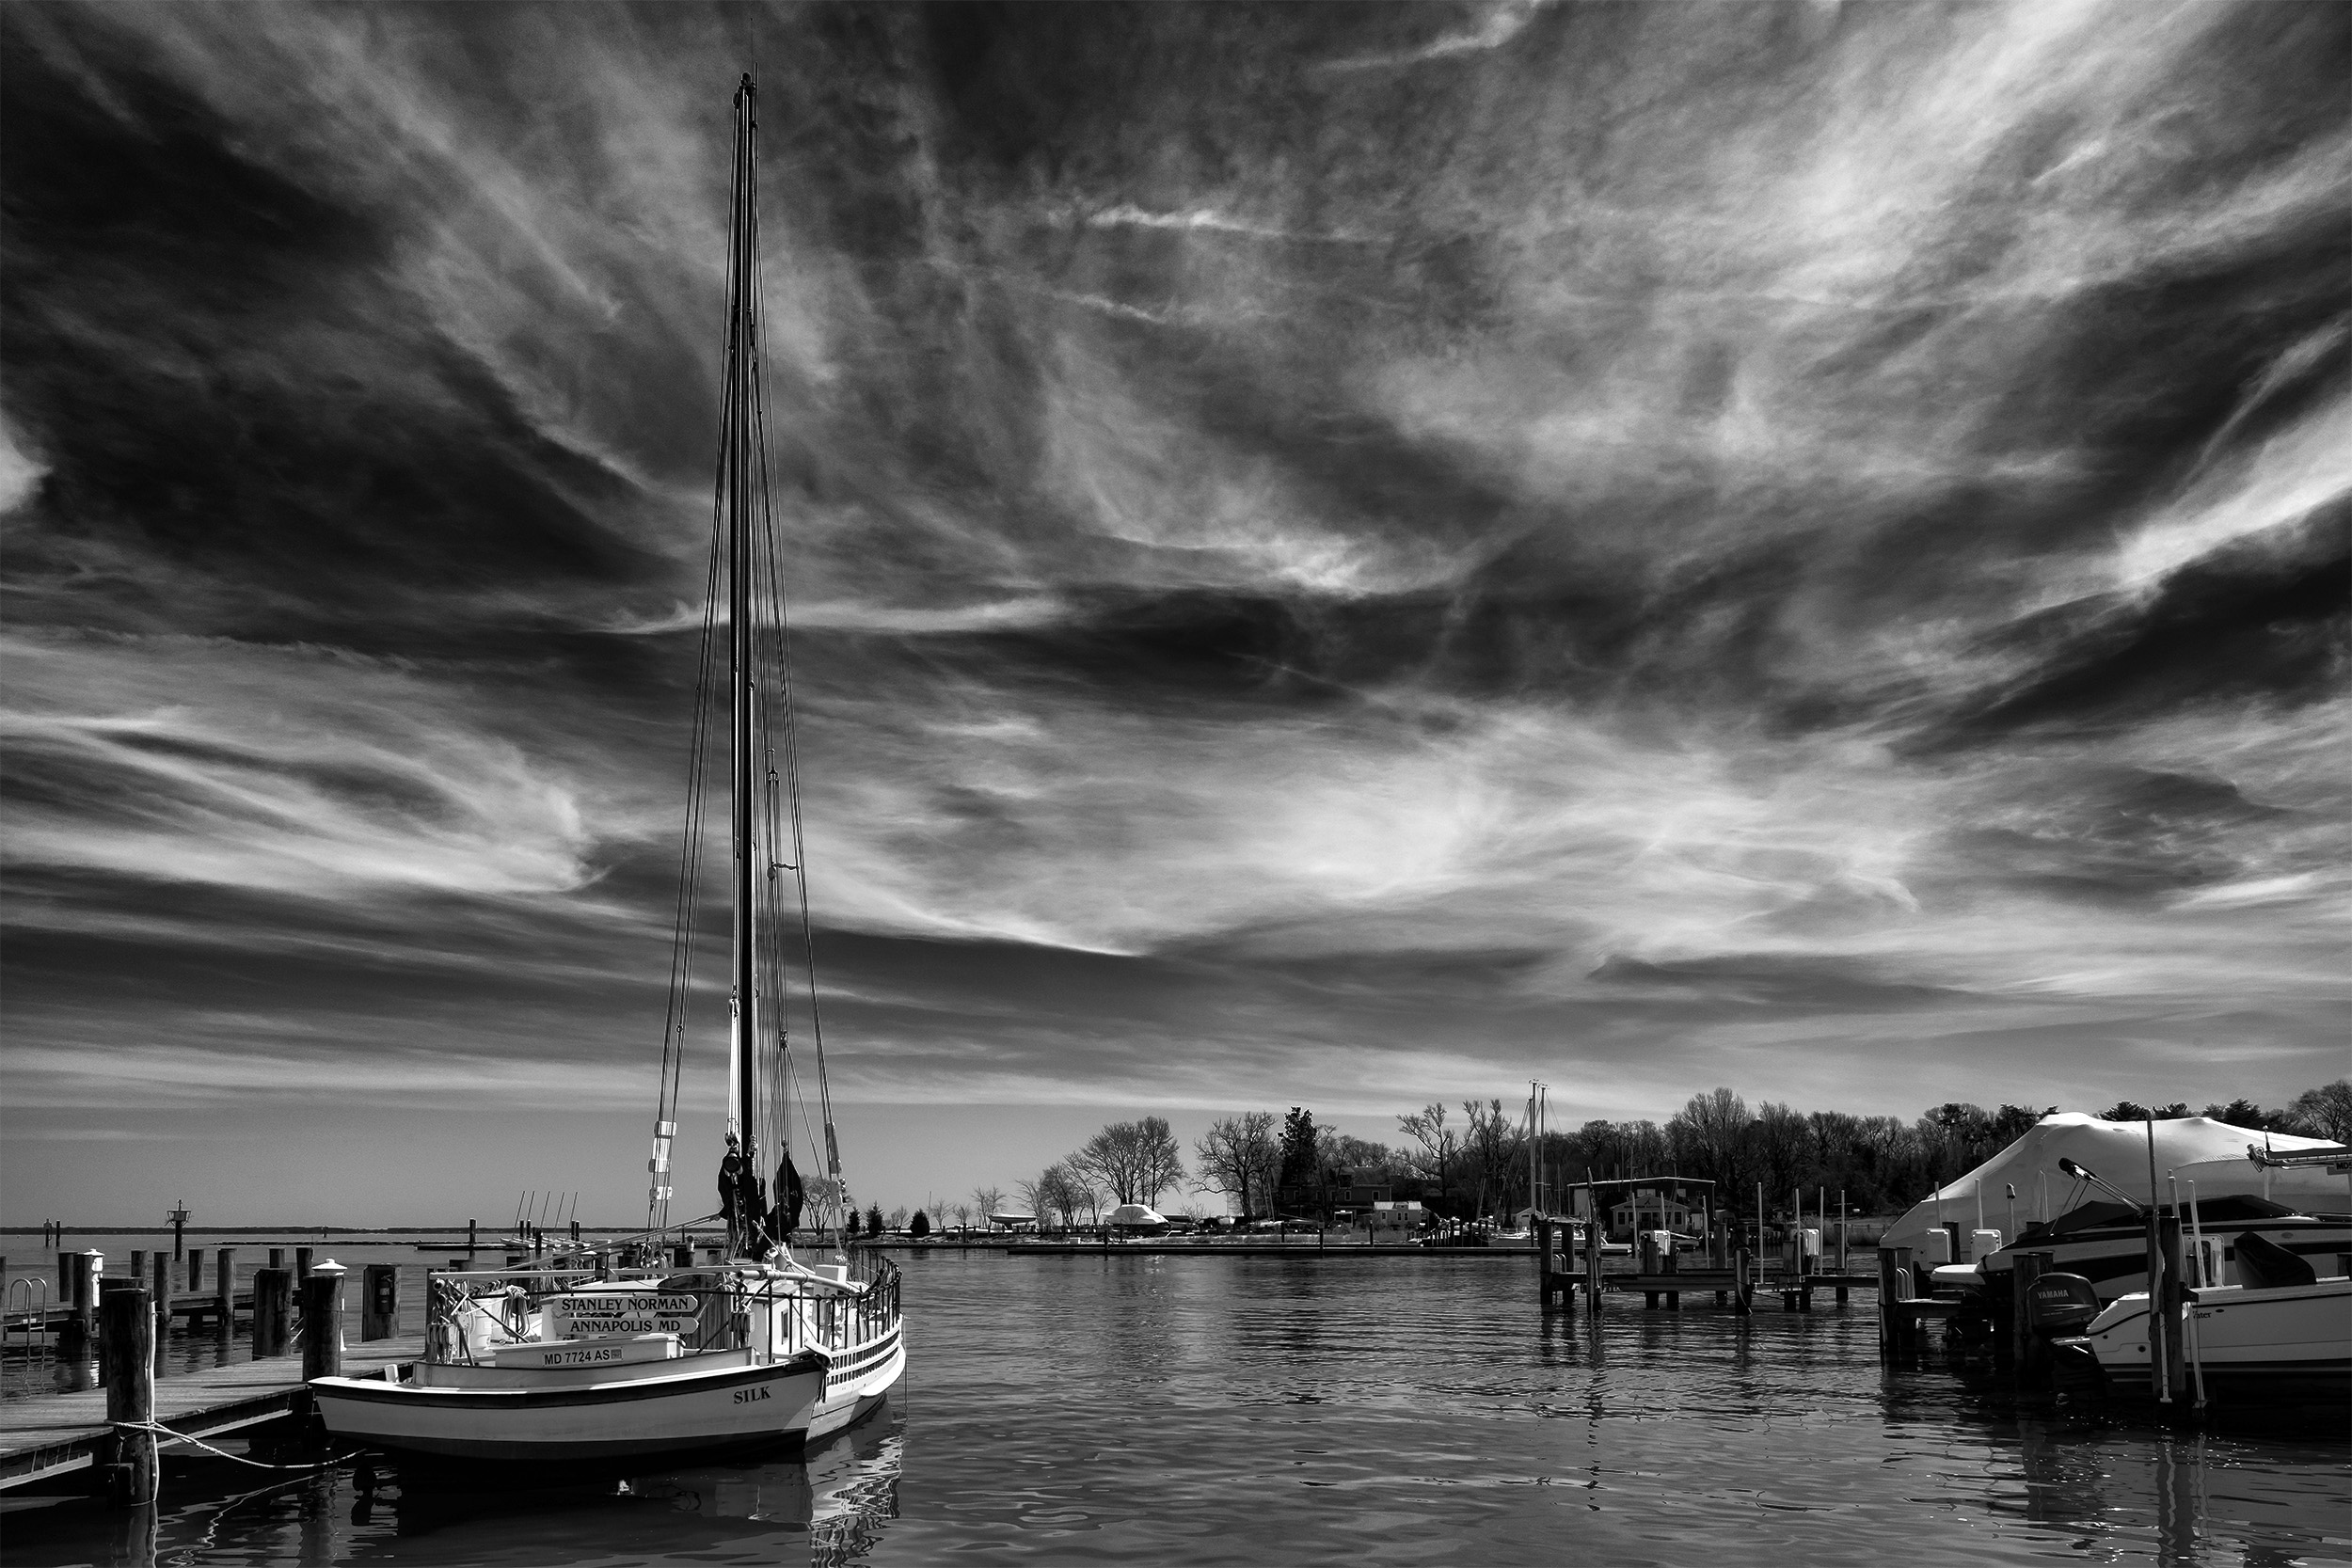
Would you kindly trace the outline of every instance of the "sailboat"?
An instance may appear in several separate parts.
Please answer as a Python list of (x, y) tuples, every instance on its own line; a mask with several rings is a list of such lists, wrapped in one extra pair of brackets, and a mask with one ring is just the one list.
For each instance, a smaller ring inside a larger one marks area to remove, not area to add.
[[(317, 1377), (310, 1386), (326, 1428), (342, 1438), (427, 1461), (555, 1464), (659, 1460), (807, 1442), (844, 1429), (880, 1405), (905, 1369), (898, 1273), (885, 1259), (796, 1258), (790, 1239), (803, 1202), (785, 1132), (791, 1069), (786, 959), (799, 947), (825, 1138), (818, 1207), (835, 1238), (847, 1199), (823, 1070), (805, 877), (781, 571), (768, 486), (760, 339), (755, 86), (746, 74), (736, 94), (725, 383), (694, 738), (644, 1238), (629, 1259), (609, 1252), (505, 1270), (428, 1273), (425, 1354), (366, 1377)], [(733, 855), (727, 1153), (720, 1178), (728, 1241), (719, 1260), (696, 1266), (670, 1226), (671, 1155), (691, 1002), (710, 719), (722, 706), (728, 715)], [(774, 1208), (756, 1172), (778, 1161)], [(725, 703), (708, 700), (723, 678)]]

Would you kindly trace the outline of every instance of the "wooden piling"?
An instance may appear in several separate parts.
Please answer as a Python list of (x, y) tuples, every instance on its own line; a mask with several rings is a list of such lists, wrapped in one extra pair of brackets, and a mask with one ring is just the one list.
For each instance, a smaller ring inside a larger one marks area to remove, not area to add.
[(341, 1375), (342, 1327), (342, 1288), (344, 1271), (341, 1265), (328, 1264), (300, 1281), (304, 1307), (302, 1350), (305, 1380)]
[(166, 1258), (158, 1251), (152, 1261), (151, 1298), (154, 1315), (152, 1355), (154, 1370), (159, 1373), (163, 1370), (163, 1358), (167, 1347), (167, 1334), (170, 1327), (172, 1260)]
[(1883, 1360), (1891, 1359), (1897, 1348), (1895, 1333), (1896, 1277), (1892, 1249), (1882, 1246), (1878, 1253), (1877, 1324), (1879, 1349)]
[(1593, 1185), (1588, 1179), (1586, 1190), (1585, 1256), (1584, 1268), (1587, 1314), (1597, 1317), (1603, 1310), (1602, 1227)]
[(1733, 1309), (1739, 1315), (1753, 1315), (1755, 1288), (1751, 1255), (1745, 1247), (1735, 1250), (1733, 1257), (1734, 1286), (1733, 1291)]
[(310, 1246), (294, 1247), (294, 1262), (293, 1273), (293, 1300), (294, 1315), (292, 1320), (290, 1344), (300, 1344), (303, 1336), (304, 1314), (307, 1310), (308, 1294), (305, 1283), (312, 1274), (314, 1252)]
[(283, 1248), (269, 1248), (267, 1252), (267, 1267), (273, 1269), (281, 1269), (285, 1267), (285, 1256)]
[(57, 1259), (60, 1289), (57, 1293), (66, 1299), (66, 1325), (57, 1335), (57, 1360), (74, 1362), (87, 1361), (98, 1352), (98, 1267), (106, 1260), (102, 1254), (91, 1252), (67, 1252)]
[(1887, 1267), (1892, 1282), (1884, 1295), (1892, 1305), (1895, 1347), (1899, 1351), (1907, 1353), (1917, 1348), (1921, 1333), (1920, 1321), (1905, 1305), (1917, 1290), (1913, 1249), (1906, 1247), (1882, 1249), (1882, 1256), (1888, 1259)]
[(2186, 1297), (2182, 1242), (2182, 1222), (2177, 1213), (2163, 1213), (2158, 1216), (2158, 1242), (2162, 1263), (2162, 1280), (2150, 1305), (2157, 1313), (2163, 1338), (2164, 1393), (2175, 1404), (2186, 1404), (2189, 1395), (2189, 1380), (2183, 1326), (2183, 1309)]
[(373, 1262), (363, 1267), (360, 1307), (360, 1338), (364, 1342), (395, 1337), (399, 1331), (399, 1277), (397, 1265)]
[(121, 1483), (118, 1499), (137, 1507), (151, 1501), (155, 1489), (155, 1441), (152, 1432), (138, 1430), (153, 1420), (154, 1312), (149, 1291), (134, 1284), (108, 1292), (104, 1304), (104, 1338), (111, 1348), (106, 1390), (107, 1420), (115, 1425), (114, 1459)]
[(200, 1292), (201, 1287), (204, 1250), (200, 1248), (190, 1248), (187, 1254), (187, 1288), (190, 1294)]
[(216, 1250), (215, 1261), (215, 1331), (220, 1338), (227, 1339), (232, 1333), (234, 1296), (234, 1249), (224, 1247)]
[(293, 1275), (281, 1267), (269, 1267), (255, 1271), (253, 1282), (253, 1359), (274, 1358), (286, 1354), (292, 1305)]
[(469, 1258), (477, 1251), (478, 1221), (469, 1218), (467, 1224), (467, 1253)]

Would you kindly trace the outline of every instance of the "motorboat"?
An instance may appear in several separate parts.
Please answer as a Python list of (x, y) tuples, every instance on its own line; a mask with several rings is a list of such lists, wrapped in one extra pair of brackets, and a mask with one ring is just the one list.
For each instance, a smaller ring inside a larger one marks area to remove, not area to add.
[[(1972, 1267), (1996, 1294), (2006, 1288), (2006, 1275), (2023, 1252), (2047, 1255), (2047, 1269), (2081, 1276), (2107, 1302), (2148, 1290), (2146, 1223), (2140, 1211), (2119, 1202), (2090, 1202), (2072, 1210), (2045, 1225), (2039, 1224), (1973, 1265), (1946, 1264), (1931, 1271), (1936, 1285), (1965, 1286)], [(2330, 1272), (2337, 1257), (2352, 1250), (2352, 1215), (2303, 1212), (2258, 1196), (2237, 1195), (2181, 1203), (2183, 1220), (2208, 1234), (2250, 1234)], [(2236, 1262), (2233, 1242), (2224, 1247), (2215, 1277), (2225, 1281)]]
[[(2187, 1397), (2218, 1407), (2316, 1406), (2341, 1413), (2352, 1405), (2352, 1278), (2342, 1272), (2320, 1275), (2307, 1259), (2248, 1230), (2233, 1239), (2241, 1283), (2191, 1287), (2184, 1292), (2179, 1339)], [(2053, 1348), (2069, 1360), (2077, 1380), (2095, 1370), (2094, 1386), (2109, 1397), (2148, 1402), (2160, 1397), (2152, 1371), (2160, 1353), (2152, 1347), (2149, 1291), (2127, 1292), (2102, 1310), (2075, 1338), (2058, 1339)], [(2060, 1362), (2062, 1381), (2071, 1368)]]

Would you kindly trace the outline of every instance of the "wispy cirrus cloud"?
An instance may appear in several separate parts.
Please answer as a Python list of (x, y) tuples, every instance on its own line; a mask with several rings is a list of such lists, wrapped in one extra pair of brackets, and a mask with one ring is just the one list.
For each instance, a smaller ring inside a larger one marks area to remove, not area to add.
[[(1656, 1114), (1707, 1082), (1877, 1111), (1990, 1094), (2288, 1093), (2341, 1065), (2345, 612), (2343, 537), (2346, 12), (2288, 6), (1245, 8), (774, 14), (762, 87), (773, 473), (795, 605), (812, 872), (846, 1095), (1034, 1103), (1303, 1101), (1366, 1113), (1573, 1067), (1598, 1114)], [(606, 1108), (658, 1030), (706, 539), (735, 24), (717, 11), (56, 9), (1, 11), (12, 242), (2, 508), (11, 527), (11, 1084), (34, 1098), (230, 1106), (239, 1085), (300, 1080), (373, 1095), (405, 1072), (488, 1103)], [(99, 1083), (75, 1053), (141, 1028), (180, 1043)], [(575, 1097), (511, 1065), (516, 1053), (587, 1069)]]
[[(267, 649), (207, 640), (18, 638), (8, 641), (12, 702), (1, 717), (18, 792), (8, 852), (16, 863), (310, 894), (381, 885), (491, 895), (569, 891), (587, 881), (592, 833), (579, 786), (452, 710), (452, 690), (398, 666), (318, 648)], [(112, 832), (89, 832), (93, 814), (112, 820)]]

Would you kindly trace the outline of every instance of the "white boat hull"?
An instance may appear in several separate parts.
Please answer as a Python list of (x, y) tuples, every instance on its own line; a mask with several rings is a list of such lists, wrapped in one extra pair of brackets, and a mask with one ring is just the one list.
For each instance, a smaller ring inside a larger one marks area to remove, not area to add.
[[(2187, 1364), (2201, 1370), (2208, 1399), (2216, 1403), (2338, 1403), (2352, 1398), (2352, 1278), (2338, 1276), (2309, 1284), (2268, 1289), (2217, 1287), (2194, 1291), (2193, 1319), (2184, 1324)], [(2130, 1397), (2153, 1398), (2148, 1296), (2140, 1292), (2124, 1296), (2098, 1315), (2082, 1335), (2110, 1391)]]
[(375, 1379), (321, 1378), (310, 1384), (320, 1416), (336, 1436), (381, 1449), (442, 1459), (529, 1464), (630, 1459), (763, 1447), (802, 1438), (827, 1395), (823, 1358), (811, 1354), (765, 1365), (729, 1365), (606, 1383), (534, 1387), (421, 1386)]
[(905, 1359), (896, 1272), (885, 1262), (874, 1282), (850, 1283), (846, 1264), (804, 1266), (739, 1262), (701, 1274), (613, 1278), (500, 1272), (429, 1275), (426, 1358), (365, 1378), (317, 1378), (310, 1384), (323, 1422), (339, 1438), (429, 1460), (523, 1464), (665, 1460), (687, 1454), (799, 1444), (838, 1432), (876, 1407), (903, 1374)]
[[(2086, 1279), (2103, 1301), (2112, 1302), (2148, 1288), (2146, 1232), (2137, 1217), (2117, 1214), (2106, 1222), (2075, 1230), (2037, 1231), (2033, 1230), (1981, 1260), (1981, 1269), (1996, 1291), (2008, 1289), (2006, 1275), (2019, 1253), (2031, 1252), (2047, 1257), (2044, 1272), (2071, 1274)], [(2322, 1275), (2342, 1271), (2339, 1259), (2352, 1248), (2352, 1220), (2341, 1215), (2305, 1215), (2264, 1205), (2269, 1215), (2233, 1214), (2232, 1206), (2252, 1208), (2253, 1199), (2216, 1200), (2198, 1206), (2208, 1212), (2203, 1230), (2225, 1246), (2225, 1263), (2213, 1277), (2225, 1281), (2233, 1277), (2231, 1249), (2239, 1234), (2250, 1231), (2304, 1259)]]

